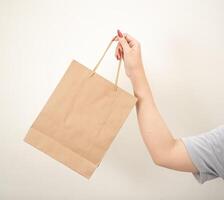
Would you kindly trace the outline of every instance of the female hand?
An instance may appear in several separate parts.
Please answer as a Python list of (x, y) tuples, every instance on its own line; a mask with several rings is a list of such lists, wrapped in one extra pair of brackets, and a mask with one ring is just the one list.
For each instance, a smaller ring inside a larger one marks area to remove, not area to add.
[(118, 32), (118, 36), (116, 36), (114, 40), (118, 42), (115, 53), (115, 57), (119, 60), (122, 59), (124, 60), (125, 70), (126, 73), (129, 78), (132, 79), (140, 73), (144, 73), (144, 70), (142, 62), (141, 53), (140, 43), (138, 41), (128, 34), (122, 34), (118, 29), (117, 34)]

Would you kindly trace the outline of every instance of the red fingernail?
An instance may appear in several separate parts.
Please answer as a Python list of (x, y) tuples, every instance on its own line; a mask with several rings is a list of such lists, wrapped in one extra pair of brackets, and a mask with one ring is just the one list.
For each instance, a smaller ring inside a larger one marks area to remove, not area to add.
[(118, 49), (119, 54), (119, 58), (123, 57), (122, 56), (122, 53), (120, 49)]
[(123, 37), (123, 35), (119, 29), (117, 31), (118, 36), (121, 38)]

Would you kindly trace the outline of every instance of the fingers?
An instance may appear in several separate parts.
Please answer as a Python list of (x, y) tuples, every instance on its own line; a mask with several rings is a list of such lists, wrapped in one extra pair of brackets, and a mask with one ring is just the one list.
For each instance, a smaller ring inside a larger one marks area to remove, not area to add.
[(118, 61), (118, 53), (119, 55), (118, 48), (118, 44), (115, 51), (115, 56)]
[(139, 42), (133, 37), (130, 35), (126, 33), (122, 34), (120, 30), (117, 30), (117, 36), (116, 36), (111, 40), (114, 41), (118, 41), (118, 45), (117, 45), (115, 53), (115, 57), (119, 60), (123, 58), (124, 54), (125, 53), (129, 52), (132, 47), (138, 46)]
[[(130, 47), (130, 44), (135, 44), (139, 43), (136, 39), (127, 33), (123, 33), (123, 37), (125, 38), (129, 45)], [(114, 37), (113, 40), (114, 41), (119, 41), (119, 39), (118, 35)]]
[(119, 55), (119, 59), (122, 59), (124, 55), (123, 49), (120, 43), (118, 49)]
[(118, 40), (122, 47), (124, 52), (126, 52), (130, 50), (130, 47), (127, 41), (123, 35), (120, 30), (117, 30), (118, 38)]
[(122, 47), (124, 52), (128, 52), (130, 49), (130, 47), (128, 43), (124, 37), (118, 39), (120, 44), (121, 44)]
[(115, 56), (117, 59), (118, 60), (122, 59), (123, 57), (123, 51), (122, 47), (120, 43), (118, 43), (115, 51)]
[(136, 40), (136, 39), (127, 33), (125, 33), (123, 34), (128, 43), (133, 42), (137, 41)]

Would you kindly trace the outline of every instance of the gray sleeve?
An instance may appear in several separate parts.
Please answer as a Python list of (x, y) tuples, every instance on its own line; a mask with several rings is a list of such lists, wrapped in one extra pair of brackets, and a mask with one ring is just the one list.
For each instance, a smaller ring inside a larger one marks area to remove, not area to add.
[(195, 136), (187, 137), (182, 139), (186, 147), (188, 153), (193, 163), (196, 167), (198, 169), (198, 173), (193, 174), (197, 180), (201, 183), (203, 183), (206, 181), (213, 179), (217, 177), (221, 177), (224, 178), (224, 126), (221, 126), (215, 129), (214, 129), (209, 132)]

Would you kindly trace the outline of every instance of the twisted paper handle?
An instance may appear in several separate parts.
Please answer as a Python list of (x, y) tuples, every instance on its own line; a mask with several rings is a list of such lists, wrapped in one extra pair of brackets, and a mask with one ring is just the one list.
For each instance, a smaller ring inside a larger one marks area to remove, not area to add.
[[(93, 76), (96, 72), (96, 71), (104, 57), (105, 57), (106, 54), (109, 49), (114, 41), (115, 37), (110, 41), (110, 42), (107, 47), (103, 54), (92, 71), (91, 75), (89, 76)], [(115, 89), (119, 88), (118, 87), (118, 81), (120, 70), (121, 64), (121, 60), (120, 58), (118, 65), (117, 73), (116, 74), (115, 85)]]

